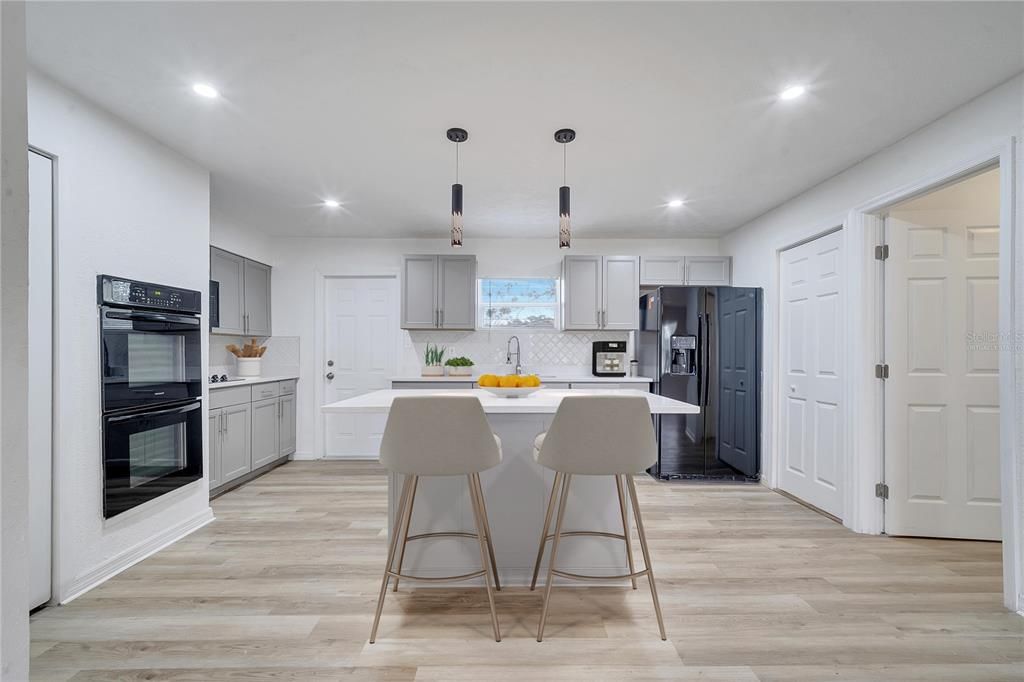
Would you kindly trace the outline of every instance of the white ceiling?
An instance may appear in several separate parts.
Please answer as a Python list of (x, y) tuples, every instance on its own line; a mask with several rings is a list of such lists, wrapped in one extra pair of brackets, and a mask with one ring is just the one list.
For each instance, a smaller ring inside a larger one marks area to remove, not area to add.
[[(28, 6), (29, 58), (38, 68), (211, 169), (216, 213), (269, 233), (295, 235), (446, 236), (455, 151), (443, 134), (452, 125), (468, 128), (471, 138), (462, 147), (466, 240), (481, 236), (556, 236), (562, 148), (551, 137), (558, 127), (575, 127), (579, 138), (567, 148), (575, 236), (680, 237), (725, 233), (1024, 70), (1024, 4), (1020, 3), (496, 3), (35, 3)], [(222, 91), (221, 100), (202, 100), (189, 91), (195, 81), (209, 81)], [(809, 95), (787, 103), (774, 97), (785, 84), (807, 83)], [(345, 201), (344, 210), (330, 211), (317, 203), (328, 195)], [(673, 197), (687, 197), (687, 207), (672, 211), (663, 204)]]

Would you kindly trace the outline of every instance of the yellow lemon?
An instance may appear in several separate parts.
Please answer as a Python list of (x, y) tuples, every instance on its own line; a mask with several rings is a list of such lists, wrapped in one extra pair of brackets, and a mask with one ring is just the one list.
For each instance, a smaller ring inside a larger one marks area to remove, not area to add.
[(505, 388), (513, 388), (517, 387), (518, 383), (518, 377), (515, 375), (506, 375), (499, 378), (499, 383), (500, 387)]
[(492, 374), (486, 374), (479, 377), (478, 384), (482, 387), (497, 387), (499, 383), (498, 377)]
[(540, 378), (536, 375), (532, 374), (525, 377), (525, 387), (539, 387), (541, 384)]

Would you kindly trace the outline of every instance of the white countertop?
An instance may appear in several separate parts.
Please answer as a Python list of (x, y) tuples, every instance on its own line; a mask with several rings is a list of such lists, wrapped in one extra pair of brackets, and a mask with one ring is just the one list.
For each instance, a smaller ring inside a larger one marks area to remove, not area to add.
[(528, 396), (519, 398), (502, 398), (480, 389), (392, 389), (372, 392), (325, 405), (321, 408), (324, 413), (387, 413), (394, 398), (407, 396), (420, 397), (434, 395), (452, 396), (463, 395), (477, 397), (487, 414), (555, 414), (562, 399), (567, 396), (586, 395), (608, 395), (641, 396), (647, 398), (652, 414), (695, 414), (700, 412), (698, 406), (635, 389), (542, 389)]
[[(648, 377), (599, 377), (591, 375), (577, 375), (537, 374), (543, 383), (629, 383), (650, 384), (654, 380)], [(469, 376), (405, 376), (393, 377), (389, 380), (394, 383), (411, 382), (450, 382), (475, 383), (481, 374), (474, 374)]]
[(222, 383), (210, 383), (207, 379), (207, 384), (210, 390), (243, 386), (289, 380), (298, 380), (297, 376), (280, 375), (282, 376), (268, 376), (240, 378)]

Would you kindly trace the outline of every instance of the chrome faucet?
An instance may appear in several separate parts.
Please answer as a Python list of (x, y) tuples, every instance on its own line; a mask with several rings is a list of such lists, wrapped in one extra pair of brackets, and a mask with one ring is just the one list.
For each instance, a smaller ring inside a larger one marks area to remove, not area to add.
[(516, 355), (515, 372), (516, 375), (521, 375), (522, 373), (520, 342), (517, 336), (514, 335), (509, 338), (507, 345), (507, 353), (506, 364), (512, 364), (512, 352), (511, 348), (513, 339), (515, 342), (515, 357)]

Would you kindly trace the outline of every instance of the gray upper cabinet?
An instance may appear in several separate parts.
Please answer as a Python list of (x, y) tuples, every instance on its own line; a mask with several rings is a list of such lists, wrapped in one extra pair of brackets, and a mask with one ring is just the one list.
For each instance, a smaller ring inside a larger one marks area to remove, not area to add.
[(639, 314), (640, 266), (638, 258), (625, 256), (609, 256), (604, 258), (603, 283), (604, 302), (602, 320), (602, 328), (606, 330), (634, 330), (639, 328)]
[(404, 256), (402, 272), (402, 329), (436, 329), (438, 320), (436, 303), (437, 299), (437, 257), (429, 255)]
[(212, 333), (238, 335), (271, 336), (271, 267), (212, 246), (210, 252), (210, 279), (219, 282), (219, 326), (212, 329)]
[(472, 256), (438, 256), (438, 280), (440, 329), (474, 329), (476, 313), (476, 258)]
[(211, 330), (216, 333), (240, 335), (245, 333), (244, 280), (245, 259), (235, 254), (211, 247), (210, 256), (210, 279), (219, 282), (219, 326)]
[(639, 297), (640, 263), (636, 256), (566, 256), (563, 261), (563, 328), (569, 330), (633, 330), (639, 327)]
[(687, 256), (684, 262), (684, 284), (689, 285), (718, 286), (728, 286), (732, 285), (731, 270), (731, 256)]
[(252, 469), (254, 470), (275, 461), (279, 458), (279, 426), (280, 422), (279, 399), (271, 398), (252, 403)]
[(601, 316), (603, 301), (602, 278), (602, 256), (565, 256), (563, 262), (563, 328), (571, 330), (596, 330), (601, 328)]
[(403, 258), (402, 277), (402, 303), (401, 328), (406, 329), (474, 329), (476, 324), (476, 257), (471, 255), (410, 255)]
[(260, 336), (271, 336), (271, 267), (261, 263), (246, 259), (244, 266), (244, 292), (246, 323), (246, 334)]
[(675, 285), (682, 285), (684, 281), (684, 256), (642, 256), (641, 260), (641, 284), (654, 286)]

